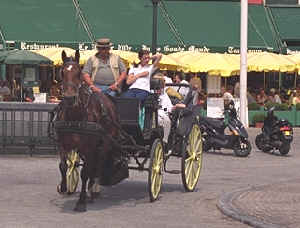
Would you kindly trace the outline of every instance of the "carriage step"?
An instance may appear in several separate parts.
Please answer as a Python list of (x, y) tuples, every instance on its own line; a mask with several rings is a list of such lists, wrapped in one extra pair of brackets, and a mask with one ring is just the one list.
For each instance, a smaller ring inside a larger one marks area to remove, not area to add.
[(179, 174), (182, 172), (179, 170), (165, 170), (166, 173), (175, 174)]

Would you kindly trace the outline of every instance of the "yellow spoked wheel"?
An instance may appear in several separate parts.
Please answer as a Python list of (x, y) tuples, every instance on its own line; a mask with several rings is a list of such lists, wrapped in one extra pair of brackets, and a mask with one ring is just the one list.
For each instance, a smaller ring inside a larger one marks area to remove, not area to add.
[(197, 124), (193, 124), (191, 131), (186, 140), (182, 144), (182, 160), (181, 164), (182, 176), (182, 180), (185, 190), (189, 192), (194, 191), (195, 188), (197, 184), (200, 174), (202, 166), (202, 154), (203, 150), (202, 145), (202, 140), (201, 131), (198, 125)]
[(80, 158), (78, 154), (75, 150), (72, 150), (71, 154), (70, 152), (67, 159), (67, 165), (68, 167), (66, 175), (67, 183), (67, 193), (70, 194), (74, 193), (76, 190), (78, 185), (79, 179), (79, 172), (78, 167), (80, 160)]
[(151, 202), (155, 201), (158, 197), (161, 189), (162, 181), (163, 160), (163, 148), (162, 143), (160, 139), (156, 139), (153, 144), (151, 150), (151, 154), (149, 167), (148, 182), (148, 188)]

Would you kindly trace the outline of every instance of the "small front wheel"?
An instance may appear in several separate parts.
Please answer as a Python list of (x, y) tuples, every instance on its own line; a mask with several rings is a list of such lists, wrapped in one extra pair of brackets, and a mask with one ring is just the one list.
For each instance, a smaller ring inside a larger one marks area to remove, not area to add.
[(156, 139), (153, 144), (151, 150), (148, 178), (148, 188), (150, 199), (151, 202), (155, 201), (158, 197), (161, 189), (162, 184), (162, 180), (163, 160), (163, 147), (162, 143), (160, 139)]
[(245, 138), (240, 138), (236, 143), (234, 149), (234, 154), (235, 152), (236, 156), (241, 157), (247, 157), (250, 153), (252, 149), (251, 144), (249, 140)]
[(183, 186), (187, 192), (192, 192), (195, 188), (199, 178), (202, 166), (202, 156), (203, 152), (202, 141), (202, 135), (199, 127), (197, 124), (193, 124), (191, 131), (186, 140), (183, 140), (182, 147), (182, 156), (181, 169)]

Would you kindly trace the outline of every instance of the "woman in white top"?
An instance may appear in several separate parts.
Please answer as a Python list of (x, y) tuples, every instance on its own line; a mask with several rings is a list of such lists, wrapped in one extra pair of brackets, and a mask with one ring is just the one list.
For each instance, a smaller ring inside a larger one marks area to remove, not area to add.
[[(129, 71), (127, 81), (126, 81), (129, 86), (130, 84), (129, 90), (124, 93), (122, 97), (131, 97), (138, 98), (143, 104), (143, 102), (147, 97), (150, 93), (150, 79), (151, 75), (157, 66), (163, 55), (159, 54), (153, 55), (150, 59), (149, 51), (145, 50), (141, 50), (138, 54), (140, 60), (140, 64), (134, 64), (134, 65)], [(153, 64), (150, 65), (148, 61), (153, 60)]]

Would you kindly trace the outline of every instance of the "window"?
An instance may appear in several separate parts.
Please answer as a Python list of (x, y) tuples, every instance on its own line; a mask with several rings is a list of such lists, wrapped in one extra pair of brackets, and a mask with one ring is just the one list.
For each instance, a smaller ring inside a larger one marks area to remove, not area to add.
[(24, 82), (32, 82), (36, 81), (35, 78), (35, 73), (36, 75), (35, 68), (33, 67), (26, 67), (25, 70)]

